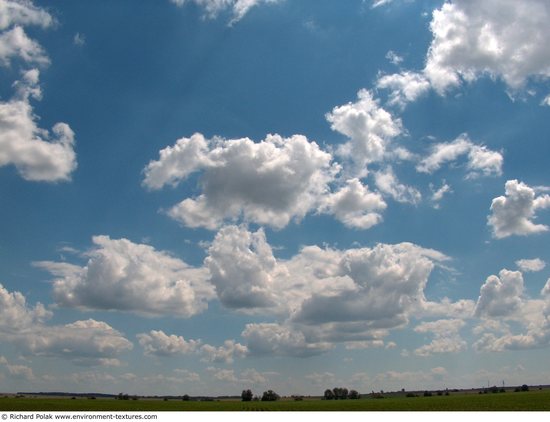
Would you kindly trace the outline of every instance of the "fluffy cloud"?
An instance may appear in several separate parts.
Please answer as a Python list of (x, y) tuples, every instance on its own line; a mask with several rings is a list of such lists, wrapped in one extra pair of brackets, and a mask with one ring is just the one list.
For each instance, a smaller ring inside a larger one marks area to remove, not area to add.
[(523, 259), (516, 261), (516, 265), (520, 268), (521, 271), (528, 272), (537, 272), (542, 270), (545, 268), (546, 264), (544, 261), (538, 258), (534, 258), (536, 259)]
[(513, 90), (521, 88), (530, 77), (550, 78), (550, 53), (547, 48), (546, 41), (550, 36), (550, 29), (547, 24), (550, 17), (550, 11), (545, 0), (528, 0), (519, 2), (514, 0), (492, 0), (481, 2), (473, 0), (455, 0), (446, 3), (439, 9), (434, 11), (431, 26), (433, 38), (427, 57), (424, 73), (432, 85), (438, 92), (443, 93), (450, 87), (460, 84), (461, 78), (470, 81), (484, 74), (500, 78)]
[(440, 320), (422, 323), (415, 327), (414, 331), (418, 333), (431, 333), (434, 335), (434, 339), (428, 344), (420, 347), (415, 350), (414, 353), (419, 356), (429, 356), (438, 353), (456, 353), (465, 350), (467, 346), (466, 342), (459, 336), (459, 331), (465, 324), (464, 320), (456, 319), (451, 319), (449, 320)]
[(247, 138), (232, 140), (216, 138), (207, 141), (200, 133), (188, 138), (182, 138), (172, 147), (168, 147), (161, 151), (159, 160), (150, 162), (145, 169), (144, 185), (150, 189), (159, 189), (167, 184), (174, 185), (188, 177), (193, 172), (202, 171), (200, 184), (203, 193), (195, 199), (187, 198), (168, 212), (171, 217), (190, 227), (203, 227), (214, 229), (220, 226), (224, 220), (236, 220), (241, 218), (245, 221), (281, 228), (287, 225), (292, 219), (299, 220), (309, 212), (316, 210), (322, 197), (329, 189), (328, 185), (339, 171), (339, 165), (331, 164), (332, 156), (321, 150), (316, 143), (308, 141), (305, 137), (297, 135), (287, 139), (277, 135), (270, 135), (263, 141), (256, 143)]
[(27, 0), (0, 0), (0, 30), (4, 30), (12, 25), (37, 25), (46, 28), (52, 25), (54, 21), (51, 15), (44, 10), (33, 5), (31, 1)]
[(250, 9), (263, 3), (276, 3), (282, 0), (169, 0), (174, 4), (180, 7), (184, 6), (187, 3), (192, 2), (201, 7), (204, 8), (206, 16), (209, 18), (215, 18), (222, 12), (226, 10), (230, 10), (233, 16), (231, 23), (234, 23), (243, 18)]
[(358, 178), (348, 179), (345, 185), (339, 190), (331, 194), (327, 195), (321, 208), (325, 212), (332, 214), (346, 226), (352, 228), (363, 229), (367, 229), (381, 222), (383, 218), (381, 213), (387, 206), (381, 195), (375, 192), (371, 192)]
[(144, 348), (144, 355), (168, 356), (173, 356), (181, 354), (187, 354), (196, 352), (201, 343), (201, 340), (185, 340), (183, 337), (174, 335), (168, 335), (160, 330), (152, 330), (148, 333), (142, 333), (137, 335), (138, 340), (140, 345)]
[(499, 317), (504, 317), (509, 316), (518, 310), (522, 302), (522, 296), (524, 287), (522, 273), (515, 271), (501, 270), (498, 276), (493, 275), (489, 276), (481, 288), (475, 311), (476, 316)]
[(426, 93), (431, 88), (430, 83), (422, 74), (413, 72), (405, 71), (401, 73), (380, 76), (376, 83), (376, 87), (380, 89), (387, 89), (391, 91), (389, 96), (388, 103), (402, 108), (409, 102), (413, 102), (414, 101)]
[(508, 180), (505, 185), (505, 196), (501, 196), (493, 199), (491, 206), (491, 214), (488, 218), (488, 223), (491, 227), (495, 238), (499, 239), (515, 235), (524, 236), (548, 231), (548, 226), (534, 223), (535, 212), (540, 209), (550, 208), (550, 195), (542, 195), (536, 196), (535, 189), (528, 186), (523, 183), (516, 180)]
[(2, 311), (0, 315), (0, 338), (6, 340), (15, 345), (26, 355), (60, 357), (84, 365), (107, 365), (118, 364), (117, 356), (126, 351), (132, 349), (133, 345), (122, 334), (105, 323), (91, 319), (63, 325), (47, 325), (44, 321), (52, 315), (39, 303), (33, 307), (27, 305), (25, 297), (19, 292), (9, 292), (0, 284), (0, 307)]
[(202, 361), (207, 362), (222, 362), (228, 364), (232, 364), (235, 357), (242, 358), (248, 355), (248, 348), (245, 346), (232, 340), (226, 340), (222, 346), (217, 347), (206, 344), (200, 348), (200, 352), (203, 356)]
[(403, 203), (417, 204), (421, 201), (422, 197), (421, 193), (416, 188), (402, 184), (398, 180), (391, 167), (387, 167), (386, 169), (375, 173), (375, 183), (378, 189), (383, 193), (392, 197), (395, 201)]
[(0, 34), (0, 63), (4, 66), (9, 66), (13, 58), (17, 58), (22, 60), (27, 63), (32, 63), (44, 65), (49, 63), (49, 60), (45, 52), (39, 43), (29, 38), (21, 27), (17, 26), (12, 29), (1, 33)]
[(334, 108), (326, 117), (332, 129), (345, 135), (351, 139), (340, 147), (338, 151), (340, 155), (353, 161), (355, 166), (354, 173), (361, 177), (367, 175), (367, 167), (370, 163), (383, 161), (392, 140), (402, 133), (402, 124), (400, 120), (395, 118), (387, 111), (379, 106), (378, 101), (374, 99), (372, 93), (367, 90), (360, 90), (358, 94), (358, 100), (354, 103), (350, 103)]
[(246, 339), (249, 352), (253, 355), (273, 355), (303, 357), (310, 356), (322, 353), (332, 348), (331, 343), (321, 342), (316, 343), (307, 341), (305, 335), (300, 331), (293, 329), (289, 326), (281, 325), (274, 323), (256, 323), (254, 324), (247, 324), (241, 335)]
[(59, 305), (86, 309), (99, 309), (124, 311), (153, 316), (162, 315), (171, 315), (177, 317), (189, 317), (206, 309), (208, 300), (213, 296), (213, 287), (206, 282), (207, 275), (205, 270), (192, 268), (182, 261), (147, 245), (134, 243), (126, 239), (111, 239), (107, 236), (93, 236), (94, 248), (87, 252), (88, 262), (77, 270), (74, 266), (68, 267), (65, 272), (59, 273), (64, 268), (47, 263), (40, 263), (44, 268), (53, 270), (54, 275), (61, 276), (54, 281), (53, 292), (55, 299)]
[(417, 166), (417, 171), (430, 174), (436, 171), (445, 163), (456, 161), (459, 157), (467, 155), (467, 162), (466, 167), (468, 171), (468, 178), (474, 178), (480, 176), (500, 176), (502, 173), (502, 168), (503, 158), (501, 153), (490, 150), (486, 147), (477, 145), (470, 140), (467, 135), (463, 134), (453, 141), (449, 143), (438, 143), (433, 146), (429, 155), (420, 162)]
[(23, 74), (22, 80), (14, 84), (16, 91), (15, 96), (7, 102), (0, 102), (0, 167), (11, 164), (15, 166), (23, 178), (27, 180), (52, 182), (69, 180), (71, 173), (76, 169), (76, 155), (74, 151), (74, 133), (66, 123), (58, 123), (53, 127), (52, 134), (36, 125), (36, 119), (30, 102), (30, 98), (40, 98), (41, 94), (38, 84), (39, 74), (38, 70), (34, 69)]

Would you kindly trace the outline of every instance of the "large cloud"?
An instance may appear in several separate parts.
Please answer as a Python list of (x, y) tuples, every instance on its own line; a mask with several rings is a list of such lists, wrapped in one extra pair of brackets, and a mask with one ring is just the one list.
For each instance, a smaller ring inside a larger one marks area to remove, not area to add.
[(308, 141), (305, 137), (297, 135), (287, 139), (277, 135), (270, 135), (263, 141), (256, 143), (247, 138), (232, 140), (216, 138), (207, 141), (200, 133), (188, 138), (182, 138), (172, 147), (168, 147), (161, 151), (159, 160), (150, 162), (145, 169), (144, 185), (151, 189), (158, 189), (167, 184), (174, 185), (188, 177), (192, 172), (202, 170), (201, 180), (202, 194), (196, 198), (189, 198), (170, 209), (169, 215), (190, 227), (205, 227), (211, 229), (219, 227), (224, 220), (242, 220), (280, 228), (286, 226), (292, 219), (299, 220), (309, 212), (316, 210), (323, 195), (339, 170), (339, 166), (331, 163), (331, 155), (321, 150), (316, 143)]
[(53, 290), (55, 300), (59, 305), (87, 309), (98, 309), (124, 311), (153, 316), (170, 315), (177, 317), (189, 317), (206, 309), (208, 300), (213, 296), (212, 286), (206, 282), (207, 275), (204, 269), (195, 269), (178, 259), (147, 245), (134, 243), (126, 239), (111, 239), (107, 236), (94, 236), (93, 241), (95, 246), (86, 255), (89, 261), (82, 267), (71, 266), (59, 267), (59, 263), (43, 262), (37, 264), (59, 277), (55, 280)]
[(40, 98), (41, 94), (38, 84), (39, 72), (35, 68), (23, 74), (22, 80), (16, 83), (16, 95), (7, 102), (0, 102), (0, 167), (11, 164), (15, 166), (23, 178), (27, 180), (52, 182), (69, 180), (72, 172), (76, 169), (76, 155), (74, 151), (74, 133), (66, 123), (57, 123), (53, 128), (53, 135), (37, 126), (36, 119), (30, 102), (30, 98)]
[(183, 337), (174, 335), (167, 335), (161, 330), (152, 330), (148, 333), (142, 333), (137, 335), (138, 340), (140, 345), (144, 348), (144, 355), (168, 356), (183, 355), (195, 352), (202, 342), (199, 340), (185, 340)]
[(445, 4), (434, 12), (431, 27), (433, 38), (428, 54), (424, 72), (436, 90), (441, 92), (460, 83), (460, 77), (470, 81), (483, 74), (487, 74), (495, 78), (502, 78), (511, 89), (521, 88), (530, 77), (550, 78), (550, 53), (547, 47), (547, 40), (550, 36), (550, 28), (548, 24), (550, 13), (546, 0), (490, 0), (481, 2), (474, 0), (456, 0)]
[(459, 332), (461, 328), (466, 324), (462, 319), (452, 319), (448, 320), (440, 320), (421, 323), (413, 330), (418, 333), (432, 333), (434, 338), (431, 342), (416, 349), (414, 353), (419, 356), (429, 356), (438, 353), (456, 353), (465, 350), (467, 347), (467, 343), (460, 337)]
[(492, 229), (494, 237), (498, 239), (516, 235), (524, 236), (548, 231), (548, 226), (534, 223), (535, 212), (540, 209), (550, 208), (550, 195), (545, 194), (537, 196), (535, 189), (530, 187), (523, 183), (516, 180), (508, 180), (505, 185), (505, 196), (501, 196), (493, 199), (491, 206), (491, 214), (488, 218), (488, 223)]
[(502, 270), (498, 277), (494, 275), (489, 277), (481, 288), (475, 311), (476, 316), (501, 317), (508, 316), (516, 312), (522, 302), (522, 296), (524, 287), (522, 273), (515, 271)]
[(370, 163), (382, 161), (386, 156), (392, 140), (402, 133), (402, 124), (400, 120), (393, 117), (389, 112), (382, 108), (374, 98), (371, 92), (367, 90), (360, 90), (358, 94), (358, 100), (354, 103), (349, 103), (335, 108), (325, 116), (333, 129), (347, 136), (350, 140), (340, 146), (338, 151), (340, 155), (351, 160), (354, 164), (353, 173), (361, 177), (367, 175), (368, 171), (367, 167)]
[(70, 360), (78, 364), (89, 365), (106, 365), (119, 364), (117, 356), (126, 351), (132, 349), (133, 345), (122, 334), (105, 323), (91, 319), (63, 325), (47, 325), (45, 320), (53, 315), (39, 303), (33, 307), (27, 305), (25, 297), (19, 292), (9, 292), (0, 284), (0, 303), (2, 311), (0, 315), (0, 338), (14, 344), (26, 355), (59, 357)]

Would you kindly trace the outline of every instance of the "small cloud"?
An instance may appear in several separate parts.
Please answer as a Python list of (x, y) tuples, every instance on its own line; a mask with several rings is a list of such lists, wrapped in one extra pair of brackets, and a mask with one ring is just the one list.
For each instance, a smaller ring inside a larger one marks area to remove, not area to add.
[(73, 44), (76, 46), (81, 46), (85, 45), (86, 41), (86, 39), (84, 35), (80, 33), (76, 33), (73, 38)]
[(403, 57), (398, 55), (398, 54), (391, 50), (389, 50), (385, 57), (387, 59), (393, 64), (397, 66), (401, 64), (403, 61), (404, 60)]

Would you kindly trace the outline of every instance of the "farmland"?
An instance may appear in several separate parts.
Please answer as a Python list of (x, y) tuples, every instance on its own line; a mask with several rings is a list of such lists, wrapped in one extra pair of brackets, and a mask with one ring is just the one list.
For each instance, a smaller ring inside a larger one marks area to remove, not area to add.
[(291, 399), (272, 402), (263, 402), (259, 401), (243, 402), (238, 400), (192, 401), (152, 399), (126, 400), (77, 398), (5, 397), (0, 398), (0, 411), (550, 411), (550, 390), (545, 389), (519, 393), (513, 392), (494, 394), (478, 394), (474, 392), (464, 392), (454, 393), (448, 396), (416, 397), (395, 396), (376, 399), (367, 396), (358, 400), (335, 400), (305, 399), (301, 401), (295, 401)]

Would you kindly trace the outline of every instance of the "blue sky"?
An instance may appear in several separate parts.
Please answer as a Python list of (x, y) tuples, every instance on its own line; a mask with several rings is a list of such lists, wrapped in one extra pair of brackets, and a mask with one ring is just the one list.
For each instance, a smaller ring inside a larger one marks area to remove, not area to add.
[(549, 8), (546, 1), (406, 1), (184, 0), (99, 2), (0, 0), (0, 391), (61, 390), (141, 394), (238, 394), (246, 387), (258, 393), (270, 388), (284, 394), (316, 394), (340, 384), (360, 391), (548, 383), (548, 349), (550, 342), (549, 226), (550, 184), (547, 168), (550, 101), (550, 56), (547, 50)]

